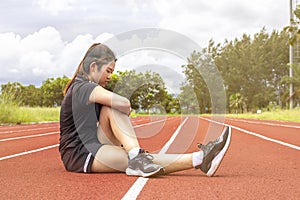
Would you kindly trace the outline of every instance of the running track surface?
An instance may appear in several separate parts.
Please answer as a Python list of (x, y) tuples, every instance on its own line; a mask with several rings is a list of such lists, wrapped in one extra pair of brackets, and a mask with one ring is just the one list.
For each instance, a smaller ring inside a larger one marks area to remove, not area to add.
[(207, 177), (198, 170), (194, 169), (175, 173), (164, 176), (148, 179), (133, 177), (129, 177), (122, 173), (88, 174), (71, 173), (65, 171), (58, 152), (59, 130), (59, 123), (51, 123), (13, 126), (0, 126), (0, 199), (147, 199), (300, 199), (300, 123), (238, 119), (212, 119), (192, 116), (186, 117), (139, 117), (131, 119), (142, 147), (151, 152), (162, 152), (162, 148), (166, 153), (180, 153), (198, 151), (197, 143), (205, 143), (210, 140), (217, 138), (220, 133), (224, 123), (232, 126), (232, 139), (230, 147), (219, 169), (213, 177)]

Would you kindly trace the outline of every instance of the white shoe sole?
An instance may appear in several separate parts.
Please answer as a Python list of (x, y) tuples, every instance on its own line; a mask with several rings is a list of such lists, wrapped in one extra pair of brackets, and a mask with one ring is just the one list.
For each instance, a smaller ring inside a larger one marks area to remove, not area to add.
[[(214, 174), (217, 170), (220, 165), (222, 160), (225, 155), (225, 154), (227, 151), (228, 150), (231, 139), (231, 127), (229, 127), (229, 131), (227, 139), (225, 144), (223, 148), (219, 153), (212, 161), (211, 166), (207, 173), (205, 174), (210, 177), (214, 175)], [(223, 132), (222, 135), (224, 134)]]
[(134, 170), (130, 168), (127, 168), (126, 170), (126, 174), (129, 176), (137, 176), (146, 178), (149, 177), (157, 175), (160, 175), (164, 173), (164, 168), (160, 167), (162, 168), (159, 168), (158, 170), (148, 173), (143, 172), (140, 170)]

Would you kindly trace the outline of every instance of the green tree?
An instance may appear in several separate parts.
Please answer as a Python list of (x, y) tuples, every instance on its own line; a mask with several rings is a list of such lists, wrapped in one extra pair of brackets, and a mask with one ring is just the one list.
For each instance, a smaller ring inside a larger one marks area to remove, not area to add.
[[(282, 78), (281, 83), (284, 84), (289, 85), (291, 83), (293, 84), (294, 90), (293, 95), (292, 93), (292, 98), (294, 98), (296, 102), (300, 102), (300, 64), (297, 64), (292, 66), (293, 70), (293, 77), (290, 77), (287, 75)], [(287, 98), (284, 100), (288, 102), (290, 97), (288, 95), (284, 96)]]
[[(281, 83), (285, 84), (289, 84), (292, 83), (294, 88), (294, 92), (290, 98), (288, 91), (284, 93), (284, 100), (287, 101), (291, 98), (295, 98), (294, 102), (299, 104), (300, 102), (299, 92), (300, 88), (299, 71), (299, 58), (295, 59), (294, 57), (294, 63), (296, 63), (292, 66), (293, 72), (293, 76), (295, 76), (291, 78), (287, 76), (284, 76), (281, 82)], [(300, 33), (299, 24), (300, 26), (300, 6), (299, 4), (293, 12), (295, 16), (295, 18), (291, 20), (291, 25), (284, 28), (285, 31), (290, 34), (289, 40), (289, 44), (297, 48), (299, 48)]]
[(154, 72), (148, 71), (144, 73), (138, 73), (133, 70), (127, 70), (123, 72), (119, 71), (114, 75), (109, 83), (106, 88), (118, 94), (130, 99), (131, 105), (133, 109), (139, 110), (143, 110), (146, 112), (150, 112), (151, 108), (154, 112), (154, 110), (164, 112), (171, 112), (172, 106), (177, 106), (176, 101), (173, 101), (172, 95), (169, 95), (166, 89), (165, 84), (159, 74)]
[(168, 96), (168, 94), (166, 90), (165, 84), (163, 80), (159, 74), (154, 72), (148, 71), (146, 71), (141, 77), (140, 88), (139, 86), (138, 93), (138, 98), (140, 103), (141, 109), (146, 110), (144, 111), (149, 112), (151, 108), (158, 107), (159, 104), (163, 109), (164, 110), (160, 112), (166, 112), (166, 109), (168, 109), (168, 101), (165, 100), (171, 96)]
[(43, 101), (41, 88), (36, 88), (34, 85), (24, 86), (22, 93), (22, 105), (33, 107), (37, 106), (41, 106), (43, 105)]
[(231, 107), (234, 111), (235, 109), (235, 113), (241, 113), (239, 112), (243, 113), (244, 100), (243, 96), (239, 93), (234, 93), (236, 94), (232, 94), (230, 97), (230, 109)]
[(6, 101), (12, 101), (17, 105), (22, 105), (23, 99), (22, 91), (24, 90), (24, 86), (20, 83), (19, 82), (15, 82), (11, 83), (11, 82), (6, 83), (8, 84), (2, 84), (1, 87), (1, 95), (3, 100)]
[(294, 16), (295, 14), (295, 18), (291, 20), (291, 24), (288, 26), (284, 27), (284, 31), (287, 31), (285, 32), (290, 33), (289, 42), (289, 44), (294, 45), (295, 45), (297, 41), (300, 37), (300, 31), (299, 27), (300, 23), (300, 5), (298, 5), (294, 11), (293, 12)]
[(284, 90), (286, 86), (279, 83), (281, 79), (287, 72), (286, 64), (288, 60), (288, 46), (286, 42), (288, 38), (287, 34), (284, 32), (279, 33), (274, 30), (270, 36), (263, 28), (260, 32), (254, 35), (253, 39), (248, 35), (244, 34), (240, 40), (236, 39), (233, 41), (226, 41), (223, 46), (219, 46), (214, 57), (215, 62), (220, 71), (225, 82), (225, 87), (227, 90), (227, 103), (232, 94), (240, 93), (244, 98), (246, 105), (246, 109), (254, 111), (258, 108), (263, 108), (268, 106), (270, 102), (280, 100)]
[(177, 97), (179, 101), (181, 109), (181, 113), (186, 114), (195, 114), (199, 113), (199, 106), (195, 92), (192, 86), (188, 84), (182, 84), (181, 89), (180, 87), (181, 92)]
[(200, 52), (195, 51), (191, 53), (190, 57), (187, 58), (188, 64), (182, 66), (183, 70), (187, 80), (187, 84), (193, 88), (197, 100), (200, 113), (208, 112), (207, 110), (217, 113), (224, 112), (222, 107), (224, 99), (222, 96), (224, 88), (221, 80), (219, 80), (219, 72), (216, 67), (213, 58), (210, 51), (209, 53), (209, 48), (205, 48)]
[(49, 78), (43, 82), (43, 84), (41, 87), (42, 96), (43, 102), (43, 106), (51, 107), (54, 106), (60, 106), (63, 99), (63, 91), (65, 87), (65, 86), (69, 80), (69, 78), (65, 76), (61, 77), (55, 78)]

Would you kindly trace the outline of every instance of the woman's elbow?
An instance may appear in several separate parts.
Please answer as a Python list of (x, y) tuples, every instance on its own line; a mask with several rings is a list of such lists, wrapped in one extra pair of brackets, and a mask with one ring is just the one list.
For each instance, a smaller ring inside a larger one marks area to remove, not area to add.
[(126, 98), (124, 96), (121, 102), (120, 100), (118, 106), (111, 106), (118, 110), (127, 115), (129, 115), (131, 111), (131, 104), (129, 100)]
[(126, 99), (124, 103), (124, 106), (128, 109), (130, 110), (131, 109), (131, 105), (130, 100), (129, 101), (126, 97), (125, 99)]

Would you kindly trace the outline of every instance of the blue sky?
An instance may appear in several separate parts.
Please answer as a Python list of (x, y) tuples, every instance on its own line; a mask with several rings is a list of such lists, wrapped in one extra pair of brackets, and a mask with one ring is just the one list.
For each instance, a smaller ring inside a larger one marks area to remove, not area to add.
[[(24, 85), (33, 84), (39, 86), (46, 78), (66, 75), (71, 76), (87, 48), (94, 42), (103, 42), (127, 32), (151, 27), (161, 29), (171, 30), (175, 33), (181, 34), (194, 41), (201, 47), (205, 47), (210, 39), (222, 43), (226, 39), (230, 40), (241, 37), (243, 33), (253, 35), (265, 27), (268, 32), (275, 30), (281, 31), (289, 22), (289, 1), (277, 0), (218, 0), (191, 0), (187, 1), (179, 0), (170, 1), (166, 0), (154, 0), (150, 1), (136, 0), (113, 0), (109, 1), (99, 0), (30, 0), (26, 1), (18, 0), (2, 0), (0, 10), (0, 68), (2, 72), (0, 76), (0, 84), (17, 81)], [(136, 69), (140, 66), (152, 65), (166, 66), (174, 73), (180, 74), (180, 66), (185, 63), (185, 60), (175, 55), (157, 50), (141, 50), (121, 56), (117, 65), (117, 70)], [(169, 41), (174, 46), (184, 41), (175, 41)], [(177, 75), (175, 81), (179, 82)], [(130, 41), (134, 40), (133, 35)]]

